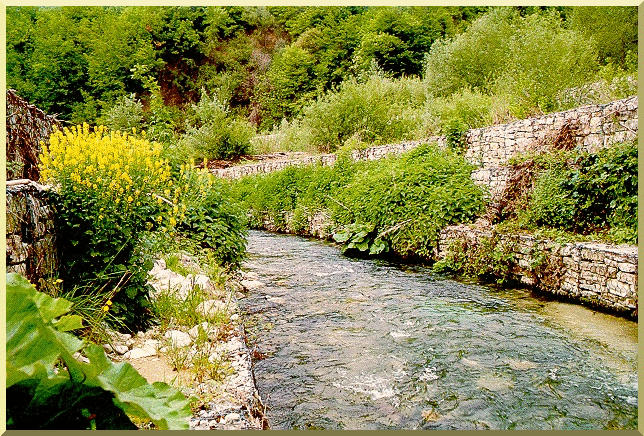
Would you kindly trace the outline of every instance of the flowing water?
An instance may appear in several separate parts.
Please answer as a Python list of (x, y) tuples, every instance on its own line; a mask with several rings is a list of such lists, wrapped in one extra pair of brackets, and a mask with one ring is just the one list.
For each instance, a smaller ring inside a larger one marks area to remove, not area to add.
[(425, 428), (448, 429), (582, 429), (637, 428), (637, 323), (595, 312), (583, 307), (539, 298), (526, 290), (505, 290), (454, 281), (433, 274), (427, 267), (400, 265), (380, 260), (351, 259), (342, 255), (334, 245), (303, 238), (252, 231), (249, 238), (249, 257), (243, 268), (266, 285), (250, 292), (240, 302), (251, 324), (248, 328), (253, 345), (267, 357), (255, 362), (254, 369), (258, 390), (269, 408), (268, 419), (273, 429), (314, 428), (337, 429), (408, 429)]

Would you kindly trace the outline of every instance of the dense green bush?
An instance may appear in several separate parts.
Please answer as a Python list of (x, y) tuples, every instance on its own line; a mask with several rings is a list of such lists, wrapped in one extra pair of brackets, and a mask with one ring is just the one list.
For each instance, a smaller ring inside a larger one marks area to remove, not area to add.
[(141, 233), (163, 226), (165, 230), (173, 228), (179, 215), (162, 198), (178, 192), (178, 187), (172, 187), (169, 164), (161, 158), (161, 145), (149, 141), (144, 137), (118, 132), (108, 132), (103, 126), (93, 129), (85, 125), (53, 133), (41, 156), (41, 179), (55, 187), (53, 194), (56, 207), (59, 233), (59, 249), (62, 266), (59, 273), (67, 293), (75, 286), (106, 297), (117, 290), (111, 311), (131, 329), (143, 328), (150, 318), (148, 295), (147, 272), (152, 266), (150, 260), (136, 253)]
[[(569, 26), (595, 42), (601, 63), (623, 65), (628, 70), (637, 70), (637, 64), (638, 16), (637, 7), (573, 7), (568, 15)], [(630, 55), (632, 59), (628, 59)]]
[(594, 43), (575, 30), (565, 28), (558, 11), (537, 12), (521, 17), (514, 8), (494, 8), (476, 21), (463, 33), (450, 40), (446, 40), (434, 45), (427, 59), (425, 78), (429, 92), (434, 95), (448, 95), (464, 88), (470, 88), (500, 96), (510, 104), (510, 110), (514, 116), (521, 117), (535, 111), (548, 112), (556, 109), (556, 94), (565, 89), (580, 85), (590, 79), (597, 71), (599, 66)]
[(284, 118), (290, 119), (299, 113), (303, 105), (315, 97), (316, 89), (313, 70), (315, 63), (315, 59), (312, 54), (298, 46), (291, 45), (276, 53), (267, 72), (266, 77), (258, 91), (259, 96), (258, 101), (262, 108), (262, 118), (264, 126), (269, 126)]
[(118, 132), (108, 132), (103, 126), (93, 129), (86, 125), (55, 132), (41, 154), (41, 178), (55, 187), (53, 194), (59, 220), (62, 291), (82, 307), (79, 311), (93, 328), (104, 307), (108, 309), (113, 326), (139, 330), (146, 326), (151, 316), (148, 294), (147, 273), (152, 266), (152, 258), (144, 243), (147, 232), (160, 230), (165, 233), (179, 231), (200, 243), (202, 247), (211, 249), (215, 260), (224, 265), (237, 265), (245, 252), (244, 215), (229, 198), (226, 185), (210, 176), (194, 170), (187, 163), (173, 175), (168, 161), (162, 158), (160, 144), (148, 141), (145, 137)]
[(183, 219), (178, 223), (177, 228), (184, 236), (198, 243), (201, 247), (209, 249), (214, 259), (219, 265), (237, 267), (244, 256), (246, 239), (246, 221), (243, 212), (237, 203), (230, 200), (230, 194), (228, 185), (211, 175), (200, 171), (183, 171), (178, 182), (183, 190), (180, 201), (185, 208)]
[(301, 131), (300, 140), (314, 146), (321, 151), (332, 151), (343, 145), (345, 141), (352, 137), (370, 143), (381, 143), (410, 137), (419, 121), (417, 108), (421, 107), (426, 98), (420, 81), (413, 79), (404, 79), (396, 80), (388, 78), (381, 74), (373, 74), (364, 83), (353, 79), (343, 82), (336, 92), (328, 93), (303, 109), (302, 117), (294, 127)]
[(502, 99), (474, 90), (465, 88), (446, 97), (433, 97), (426, 101), (423, 109), (421, 134), (434, 134), (441, 133), (446, 134), (446, 128), (449, 123), (458, 121), (465, 125), (468, 129), (486, 126), (501, 122), (508, 121), (507, 109)]
[(524, 117), (536, 109), (542, 112), (556, 111), (556, 96), (560, 91), (580, 85), (591, 79), (599, 68), (597, 53), (592, 40), (587, 40), (576, 31), (563, 28), (559, 15), (555, 13), (534, 14), (521, 19), (508, 42), (507, 60), (493, 88), (495, 94), (505, 96), (509, 102), (511, 112), (518, 117)]
[(128, 96), (125, 96), (103, 114), (104, 124), (112, 130), (116, 131), (117, 130), (128, 131), (134, 128), (141, 130), (144, 122), (144, 113), (142, 103), (132, 95)]
[[(87, 345), (68, 332), (82, 327), (80, 316), (67, 314), (73, 304), (61, 298), (56, 299), (37, 291), (25, 278), (15, 274), (7, 274), (7, 392), (7, 429), (136, 429), (130, 418), (148, 419), (161, 429), (187, 429), (191, 412), (188, 401), (181, 393), (164, 383), (149, 384), (129, 363), (112, 363), (99, 345)], [(73, 356), (78, 352), (87, 357), (90, 363), (82, 363)]]
[(501, 73), (508, 62), (509, 42), (514, 32), (513, 24), (519, 15), (513, 8), (494, 8), (473, 22), (467, 30), (451, 39), (441, 40), (433, 45), (426, 61), (425, 80), (429, 91), (432, 95), (443, 96), (451, 94), (463, 88), (470, 88), (484, 91), (489, 90), (494, 81)]
[(515, 279), (513, 274), (516, 267), (516, 260), (511, 244), (501, 242), (497, 236), (488, 238), (482, 238), (476, 242), (469, 242), (465, 240), (454, 240), (446, 249), (445, 257), (435, 263), (432, 267), (435, 272), (442, 273), (447, 273), (474, 278), (487, 282), (494, 282), (500, 285), (509, 284)]
[(247, 121), (235, 118), (230, 113), (226, 102), (220, 102), (216, 96), (209, 96), (204, 93), (199, 103), (193, 106), (193, 113), (189, 120), (189, 125), (185, 134), (180, 137), (179, 146), (188, 149), (193, 159), (223, 159), (236, 157), (249, 153), (251, 145), (250, 141), (254, 133), (254, 129)]
[(459, 155), (439, 149), (431, 145), (424, 145), (400, 157), (387, 158), (356, 173), (350, 183), (337, 194), (337, 204), (331, 207), (333, 219), (340, 224), (349, 224), (353, 223), (374, 224), (377, 232), (391, 247), (393, 251), (405, 257), (414, 255), (430, 258), (440, 230), (445, 226), (453, 223), (468, 222), (481, 212), (484, 204), (482, 191), (474, 185), (470, 177), (472, 167)]
[(264, 218), (268, 218), (279, 230), (299, 230), (305, 228), (309, 218), (317, 211), (323, 210), (329, 213), (336, 227), (336, 240), (361, 251), (381, 252), (390, 250), (402, 256), (430, 257), (440, 229), (448, 224), (469, 221), (481, 212), (484, 204), (482, 191), (474, 185), (469, 176), (472, 168), (460, 155), (439, 149), (432, 145), (424, 145), (400, 157), (393, 157), (371, 162), (353, 162), (347, 158), (341, 159), (332, 167), (290, 167), (278, 172), (245, 178), (233, 184), (236, 195), (250, 211), (253, 225), (261, 225)]
[(519, 223), (525, 227), (552, 227), (583, 234), (608, 231), (613, 232), (617, 242), (626, 242), (635, 243), (637, 239), (637, 187), (638, 183), (637, 160), (637, 144), (629, 143), (613, 147), (591, 154), (580, 154), (567, 161), (544, 162), (544, 170), (538, 177), (530, 199), (524, 210), (519, 213)]

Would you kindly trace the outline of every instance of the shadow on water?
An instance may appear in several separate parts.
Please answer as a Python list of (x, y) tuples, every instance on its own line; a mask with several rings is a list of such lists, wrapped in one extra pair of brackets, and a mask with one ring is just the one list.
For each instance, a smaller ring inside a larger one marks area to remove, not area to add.
[(527, 290), (498, 289), (454, 281), (433, 275), (428, 267), (396, 264), (390, 261), (347, 258), (331, 244), (290, 236), (251, 231), (249, 239), (249, 257), (243, 268), (265, 285), (251, 292), (240, 302), (250, 321), (249, 335), (262, 359), (255, 362), (255, 375), (260, 393), (269, 407), (268, 416), (273, 429), (423, 429), (633, 429), (637, 427), (637, 323), (578, 306), (535, 297)]

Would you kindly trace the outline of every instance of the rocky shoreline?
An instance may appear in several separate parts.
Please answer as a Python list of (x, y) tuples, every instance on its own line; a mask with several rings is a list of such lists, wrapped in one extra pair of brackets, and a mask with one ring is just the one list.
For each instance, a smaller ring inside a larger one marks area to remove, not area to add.
[[(196, 285), (207, 293), (208, 299), (198, 305), (196, 310), (207, 317), (209, 312), (226, 315), (227, 323), (214, 327), (206, 321), (191, 328), (173, 326), (164, 330), (159, 325), (133, 335), (110, 331), (111, 341), (103, 346), (113, 361), (122, 361), (130, 363), (151, 383), (159, 381), (174, 385), (188, 397), (195, 399), (192, 418), (189, 423), (191, 430), (221, 430), (266, 429), (268, 424), (264, 414), (265, 408), (256, 388), (250, 351), (246, 343), (244, 326), (240, 318), (237, 300), (243, 293), (245, 280), (229, 279), (222, 290), (213, 285), (205, 274), (199, 273), (183, 275), (169, 269), (163, 259), (158, 259), (150, 273), (149, 284), (156, 290), (151, 296), (154, 300), (161, 292), (172, 292), (183, 298)], [(173, 362), (177, 350), (185, 351), (186, 362), (203, 355), (210, 363), (226, 370), (199, 378), (190, 373), (191, 363), (186, 364), (186, 368), (178, 370)], [(180, 259), (182, 264), (195, 270), (199, 270), (199, 266), (191, 257), (184, 254)]]

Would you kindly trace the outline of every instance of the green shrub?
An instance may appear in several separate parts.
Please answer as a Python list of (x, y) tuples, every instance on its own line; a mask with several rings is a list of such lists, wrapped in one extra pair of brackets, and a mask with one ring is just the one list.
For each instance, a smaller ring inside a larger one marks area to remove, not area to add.
[(290, 45), (277, 52), (266, 74), (266, 79), (260, 86), (258, 92), (262, 109), (262, 127), (269, 127), (279, 122), (284, 118), (290, 119), (299, 113), (303, 105), (315, 97), (316, 91), (314, 72), (315, 59), (308, 51), (295, 45)]
[(445, 136), (446, 140), (448, 146), (457, 151), (463, 152), (467, 146), (466, 135), (468, 129), (468, 125), (465, 122), (458, 118), (454, 118), (445, 124), (443, 128), (443, 132)]
[(232, 117), (229, 112), (227, 104), (219, 101), (216, 96), (210, 97), (204, 93), (199, 103), (192, 107), (194, 113), (190, 120), (185, 134), (180, 137), (179, 146), (190, 150), (190, 154), (193, 159), (228, 159), (249, 153), (251, 145), (250, 141), (254, 133), (253, 127), (246, 121)]
[(423, 108), (422, 122), (416, 136), (421, 137), (438, 134), (448, 134), (450, 123), (461, 123), (469, 129), (487, 126), (508, 121), (514, 119), (509, 115), (507, 103), (500, 97), (487, 94), (480, 91), (464, 88), (446, 97), (431, 97), (427, 99)]
[(465, 88), (477, 89), (481, 91), (487, 91), (509, 62), (509, 44), (514, 31), (514, 23), (518, 16), (517, 12), (511, 7), (494, 8), (473, 22), (466, 31), (451, 39), (442, 40), (434, 43), (426, 60), (425, 81), (430, 94), (438, 96), (446, 96)]
[(578, 86), (592, 78), (599, 68), (597, 53), (593, 40), (585, 37), (576, 30), (565, 28), (558, 11), (533, 13), (521, 18), (514, 8), (494, 8), (477, 20), (463, 33), (450, 40), (441, 41), (434, 44), (428, 57), (424, 80), (430, 94), (437, 96), (447, 96), (464, 88), (468, 88), (498, 96), (507, 102), (512, 115), (521, 118), (533, 112), (544, 112), (556, 110), (556, 94), (568, 88)]
[(363, 169), (355, 173), (351, 181), (336, 194), (337, 203), (329, 204), (334, 221), (344, 225), (354, 223), (374, 223), (378, 237), (386, 241), (394, 252), (404, 257), (417, 256), (430, 258), (440, 230), (448, 224), (470, 221), (483, 210), (483, 193), (470, 179), (471, 166), (459, 155), (439, 149), (433, 145), (423, 145), (399, 157), (391, 157), (370, 163)]
[(53, 133), (41, 156), (41, 179), (55, 186), (55, 190), (52, 194), (57, 210), (61, 266), (60, 275), (66, 291), (71, 291), (74, 287), (109, 295), (117, 288), (111, 309), (130, 329), (144, 328), (150, 317), (147, 280), (147, 272), (152, 266), (151, 260), (139, 251), (140, 236), (146, 231), (162, 227), (167, 231), (176, 225), (177, 216), (170, 206), (171, 201), (161, 199), (179, 191), (172, 186), (169, 164), (160, 157), (161, 145), (149, 142), (145, 137), (138, 137), (118, 132), (108, 132), (102, 126), (93, 130), (86, 125)]
[(128, 96), (125, 96), (104, 113), (103, 116), (104, 124), (112, 130), (130, 131), (133, 127), (140, 131), (143, 128), (144, 116), (143, 106), (141, 102), (132, 95)]
[[(604, 63), (626, 64), (630, 52), (637, 58), (637, 47), (638, 35), (637, 31), (638, 23), (637, 7), (572, 7), (567, 19), (570, 27), (595, 42), (600, 60)], [(637, 62), (631, 63), (636, 69)]]
[(562, 90), (578, 86), (592, 78), (599, 68), (595, 46), (592, 41), (586, 39), (576, 31), (563, 28), (558, 14), (533, 14), (522, 19), (508, 42), (508, 59), (493, 89), (496, 94), (506, 96), (512, 113), (519, 118), (527, 116), (535, 109), (545, 112), (556, 110), (556, 95)]
[(637, 228), (637, 143), (626, 143), (602, 150), (594, 154), (582, 153), (575, 156), (572, 167), (566, 160), (552, 159), (543, 163), (545, 169), (538, 177), (526, 209), (519, 216), (520, 224), (525, 227), (552, 227), (583, 234), (609, 231), (621, 242), (636, 242)]
[(178, 182), (182, 188), (181, 202), (184, 216), (177, 226), (178, 230), (185, 236), (197, 242), (201, 247), (211, 250), (214, 258), (219, 264), (235, 267), (244, 258), (246, 239), (246, 221), (242, 210), (237, 203), (231, 201), (228, 185), (210, 174), (195, 170), (183, 171)]
[(447, 273), (474, 278), (487, 282), (494, 282), (500, 285), (511, 283), (514, 279), (514, 270), (516, 266), (516, 259), (511, 244), (501, 242), (498, 237), (480, 238), (477, 242), (470, 242), (464, 239), (452, 241), (447, 248), (444, 258), (436, 262), (433, 266), (433, 270), (438, 273)]
[[(99, 345), (87, 345), (67, 332), (81, 327), (81, 317), (67, 314), (72, 304), (64, 299), (55, 299), (37, 291), (26, 279), (16, 274), (7, 274), (7, 391), (7, 429), (136, 429), (131, 418), (149, 419), (161, 429), (188, 429), (188, 420), (191, 415), (189, 403), (182, 394), (164, 383), (149, 384), (129, 363), (112, 363)], [(90, 362), (81, 364), (73, 355), (80, 351)]]
[(549, 226), (559, 228), (569, 228), (574, 225), (578, 207), (572, 192), (567, 189), (567, 184), (570, 177), (570, 173), (564, 165), (559, 165), (545, 171), (537, 178), (529, 203), (528, 216), (521, 219), (521, 212), (519, 212), (519, 222), (527, 220), (537, 226)]
[(304, 108), (298, 127), (308, 133), (302, 139), (308, 141), (319, 150), (326, 152), (333, 151), (342, 145), (347, 140), (352, 137), (370, 143), (380, 143), (409, 138), (419, 122), (418, 108), (422, 107), (425, 97), (420, 81), (413, 79), (389, 79), (380, 74), (370, 76), (363, 84), (354, 79), (345, 80), (336, 92), (330, 92)]
[(472, 220), (483, 209), (483, 192), (474, 185), (469, 176), (472, 168), (461, 156), (425, 144), (402, 156), (367, 162), (353, 162), (348, 158), (340, 158), (333, 167), (310, 166), (306, 167), (290, 167), (280, 171), (243, 179), (234, 183), (234, 193), (250, 211), (252, 225), (260, 226), (267, 217), (278, 230), (303, 230), (309, 219), (316, 211), (328, 211), (337, 227), (335, 240), (342, 241), (348, 248), (377, 253), (390, 250), (404, 257), (415, 256), (430, 257), (440, 229), (448, 224)]

